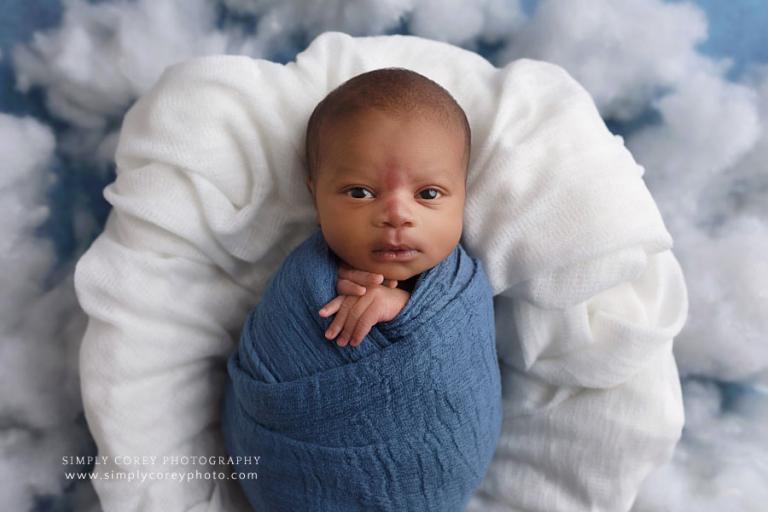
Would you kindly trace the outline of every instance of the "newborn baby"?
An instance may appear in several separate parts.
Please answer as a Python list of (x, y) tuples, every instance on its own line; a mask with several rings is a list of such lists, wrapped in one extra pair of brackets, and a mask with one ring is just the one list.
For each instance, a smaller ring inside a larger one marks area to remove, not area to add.
[(340, 333), (337, 344), (357, 346), (375, 323), (390, 320), (403, 308), (420, 273), (442, 261), (458, 244), (461, 236), (470, 147), (470, 128), (464, 112), (447, 91), (425, 77), (406, 70), (384, 69), (359, 75), (328, 95), (315, 109), (308, 124), (306, 141), (307, 185), (312, 195), (324, 238), (340, 262), (340, 295), (321, 310), (322, 316), (337, 315), (326, 334), (329, 339)]
[[(232, 457), (259, 458), (259, 479), (239, 481), (254, 510), (378, 510), (461, 511), (485, 475), (501, 430), (501, 387), (496, 351), (491, 287), (479, 260), (468, 255), (460, 243), (470, 146), (470, 128), (463, 111), (446, 90), (420, 74), (392, 67), (361, 74), (342, 84), (317, 105), (308, 122), (306, 144), (308, 175), (306, 182), (316, 208), (319, 229), (292, 251), (268, 285), (260, 303), (248, 314), (237, 350), (229, 360), (222, 424), (226, 448)], [(238, 471), (253, 471), (252, 467), (235, 465)]]

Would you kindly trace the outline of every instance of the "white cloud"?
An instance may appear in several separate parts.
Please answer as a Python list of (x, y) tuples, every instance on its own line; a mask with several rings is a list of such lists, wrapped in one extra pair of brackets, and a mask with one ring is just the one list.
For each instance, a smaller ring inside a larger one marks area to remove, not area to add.
[(354, 35), (370, 35), (379, 34), (398, 25), (401, 16), (412, 9), (417, 0), (389, 0), (385, 1), (369, 0), (352, 1), (348, 0), (327, 0), (320, 2), (308, 2), (301, 0), (224, 0), (225, 4), (233, 10), (262, 17), (259, 22), (256, 31), (257, 39), (268, 47), (292, 32), (301, 30), (306, 31), (309, 38), (328, 30), (342, 31)]
[(722, 410), (726, 399), (718, 386), (710, 382), (691, 381), (684, 386), (686, 416), (685, 434), (682, 442), (678, 445), (672, 463), (661, 468), (649, 477), (631, 512), (685, 511), (708, 512), (738, 511), (743, 512), (761, 512), (768, 501), (768, 488), (764, 485), (768, 477), (768, 467), (765, 463), (768, 458), (768, 395), (755, 393), (744, 396), (733, 410)]
[(234, 11), (260, 16), (251, 48), (263, 55), (279, 49), (287, 34), (302, 32), (310, 39), (323, 32), (331, 30), (344, 32), (354, 35), (377, 35), (398, 27), (401, 21), (408, 21), (410, 32), (415, 35), (457, 44), (474, 45), (474, 39), (479, 37), (491, 41), (508, 36), (525, 19), (519, 0), (482, 0), (470, 2), (463, 0), (329, 0), (319, 2), (307, 2), (303, 0), (224, 0), (224, 4)]
[(753, 88), (725, 81), (721, 76), (699, 71), (692, 72), (679, 82), (671, 92), (653, 102), (653, 106), (660, 113), (661, 123), (642, 129), (628, 138), (627, 144), (641, 163), (649, 170), (646, 179), (660, 204), (666, 209), (671, 222), (676, 222), (681, 215), (688, 223), (695, 217), (706, 218), (708, 207), (700, 202), (702, 191), (710, 182), (745, 157), (757, 142), (762, 132), (758, 109), (758, 97)]
[(0, 274), (0, 290), (9, 300), (12, 296), (17, 299), (2, 302), (7, 305), (0, 312), (3, 325), (10, 325), (23, 311), (25, 303), (41, 292), (36, 277), (44, 274), (53, 263), (53, 255), (50, 241), (31, 236), (33, 230), (47, 218), (49, 210), (46, 204), (45, 192), (52, 183), (52, 177), (47, 171), (55, 143), (50, 129), (31, 118), (18, 118), (0, 113), (0, 152), (4, 156), (0, 163), (0, 224), (3, 234), (0, 238), (0, 256), (3, 260), (4, 271)]
[(675, 351), (681, 373), (701, 375), (729, 381), (742, 381), (751, 379), (768, 368), (768, 345), (766, 338), (768, 331), (768, 261), (768, 226), (763, 219), (750, 216), (740, 216), (729, 220), (713, 234), (698, 229), (693, 225), (676, 239), (676, 253), (684, 269), (690, 297), (690, 311), (688, 323), (676, 340)]
[(31, 44), (15, 47), (14, 56), (18, 86), (24, 92), (34, 85), (42, 86), (45, 90), (51, 112), (80, 128), (98, 128), (103, 126), (107, 117), (121, 114), (132, 101), (151, 86), (166, 66), (193, 56), (226, 52), (227, 37), (212, 29), (215, 17), (214, 5), (200, 0), (182, 2), (161, 2), (145, 0), (130, 2), (92, 4), (82, 0), (65, 0), (62, 25), (51, 31), (35, 33)]
[(473, 41), (479, 38), (490, 42), (507, 37), (521, 26), (526, 19), (519, 1), (489, 0), (470, 2), (459, 0), (422, 0), (417, 2), (411, 16), (409, 27), (413, 34), (471, 48), (475, 46)]
[(625, 0), (618, 2), (599, 0), (542, 0), (533, 18), (511, 40), (506, 50), (499, 58), (502, 62), (521, 57), (543, 59), (562, 65), (591, 92), (603, 115), (626, 120), (636, 115), (659, 88), (678, 83), (692, 69), (712, 68), (714, 64), (696, 53), (695, 45), (707, 37), (707, 19), (700, 10), (688, 3), (669, 3), (658, 0)]
[(65, 136), (60, 149), (64, 153), (105, 169), (112, 159), (113, 153), (104, 150), (102, 139), (114, 136), (112, 125), (116, 124), (135, 99), (149, 89), (166, 67), (180, 61), (200, 55), (227, 53), (235, 38), (214, 29), (216, 14), (213, 3), (202, 0), (179, 2), (140, 0), (133, 2), (106, 2), (93, 4), (83, 0), (65, 0), (62, 25), (48, 31), (35, 33), (31, 43), (14, 47), (13, 58), (19, 91), (25, 92), (34, 86), (43, 88), (48, 108), (54, 116), (70, 124), (70, 137)]
[(4, 156), (0, 165), (0, 241), (0, 261), (3, 271), (0, 275), (0, 367), (0, 477), (5, 484), (1, 499), (5, 510), (29, 510), (34, 494), (57, 494), (63, 490), (61, 456), (70, 453), (86, 439), (86, 431), (75, 422), (82, 409), (77, 374), (78, 347), (84, 330), (85, 318), (77, 305), (70, 277), (51, 290), (43, 289), (43, 279), (55, 261), (51, 241), (34, 235), (34, 231), (48, 216), (45, 194), (51, 182), (48, 168), (53, 157), (55, 141), (50, 129), (31, 118), (19, 118), (0, 113), (0, 151)]

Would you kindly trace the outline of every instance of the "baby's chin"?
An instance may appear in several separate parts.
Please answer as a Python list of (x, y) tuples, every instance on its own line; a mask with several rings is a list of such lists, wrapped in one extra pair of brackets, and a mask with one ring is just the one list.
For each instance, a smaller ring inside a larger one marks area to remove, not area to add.
[(418, 275), (434, 267), (437, 263), (431, 264), (425, 261), (419, 262), (412, 262), (408, 265), (404, 264), (390, 263), (379, 264), (373, 267), (372, 272), (384, 275), (385, 279), (390, 279), (400, 281), (405, 281)]
[(367, 262), (357, 265), (348, 262), (338, 257), (339, 264), (346, 263), (346, 265), (354, 269), (383, 275), (385, 279), (390, 279), (400, 281), (404, 281), (423, 272), (427, 268), (421, 269), (422, 265), (416, 267), (395, 263)]

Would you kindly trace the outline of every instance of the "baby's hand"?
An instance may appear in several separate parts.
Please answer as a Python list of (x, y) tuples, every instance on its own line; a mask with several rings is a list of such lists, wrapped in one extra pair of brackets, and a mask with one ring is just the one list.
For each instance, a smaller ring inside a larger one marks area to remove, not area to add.
[[(377, 289), (388, 289), (397, 290), (397, 280), (385, 279), (383, 275), (354, 269), (342, 261), (338, 270), (337, 291), (339, 295), (321, 309), (319, 314), (324, 317), (336, 313), (336, 317), (325, 333), (326, 339), (332, 339), (343, 329), (342, 335), (337, 339), (338, 346), (344, 346), (351, 341), (352, 346), (357, 346), (368, 333), (373, 325), (381, 321), (387, 321), (393, 319), (404, 306), (410, 296), (407, 292), (392, 294), (371, 293)], [(357, 300), (367, 295), (367, 299), (363, 301)]]
[(363, 296), (339, 295), (320, 310), (320, 315), (324, 317), (336, 313), (335, 318), (325, 333), (326, 339), (333, 339), (341, 330), (341, 334), (336, 341), (339, 346), (346, 346), (348, 342), (353, 347), (359, 345), (374, 325), (379, 322), (393, 320), (406, 304), (411, 294), (401, 289), (382, 286), (375, 286), (367, 289)]

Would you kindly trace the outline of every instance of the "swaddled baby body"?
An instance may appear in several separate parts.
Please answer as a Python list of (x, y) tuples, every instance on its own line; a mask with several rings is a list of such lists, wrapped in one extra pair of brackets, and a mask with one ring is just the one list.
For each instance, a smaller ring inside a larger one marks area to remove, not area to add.
[(259, 479), (240, 482), (254, 508), (262, 510), (462, 510), (488, 468), (501, 428), (500, 379), (496, 356), (491, 286), (479, 260), (468, 255), (460, 243), (470, 146), (470, 129), (464, 112), (447, 91), (419, 73), (391, 67), (357, 75), (332, 92), (315, 108), (307, 128), (307, 184), (317, 211), (319, 230), (290, 254), (245, 322), (239, 347), (228, 363), (229, 378), (223, 412), (223, 432), (230, 455), (259, 457)]

